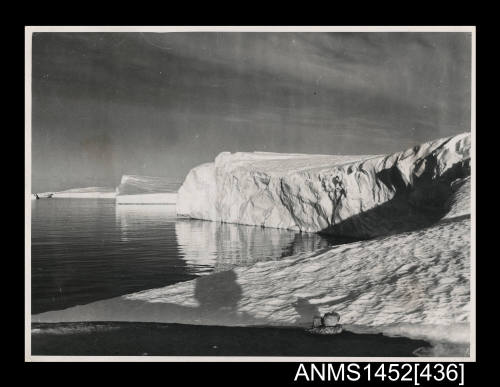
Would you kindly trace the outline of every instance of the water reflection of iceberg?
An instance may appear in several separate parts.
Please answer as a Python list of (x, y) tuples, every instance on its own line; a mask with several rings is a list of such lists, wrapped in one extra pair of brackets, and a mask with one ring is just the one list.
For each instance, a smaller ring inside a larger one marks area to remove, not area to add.
[(116, 222), (120, 229), (121, 235), (121, 240), (125, 242), (130, 240), (130, 237), (137, 236), (148, 240), (148, 234), (156, 233), (164, 229), (169, 225), (172, 226), (175, 221), (176, 215), (176, 210), (175, 206), (167, 205), (156, 205), (116, 205), (115, 210)]
[(246, 266), (260, 261), (273, 260), (299, 253), (312, 251), (322, 247), (326, 247), (328, 242), (318, 234), (301, 234), (286, 230), (267, 228), (189, 219), (177, 219), (175, 229), (180, 250), (189, 265), (204, 265), (214, 267), (215, 271), (224, 271), (236, 266)]
[(115, 205), (117, 227), (119, 227), (122, 242), (130, 242), (137, 241), (154, 244), (159, 240), (176, 240), (176, 257), (184, 261), (188, 270), (194, 274), (205, 274), (227, 270), (237, 266), (247, 266), (259, 261), (274, 260), (301, 253), (313, 251), (328, 245), (328, 241), (318, 234), (298, 233), (287, 230), (215, 222), (177, 217), (175, 206), (159, 205)]

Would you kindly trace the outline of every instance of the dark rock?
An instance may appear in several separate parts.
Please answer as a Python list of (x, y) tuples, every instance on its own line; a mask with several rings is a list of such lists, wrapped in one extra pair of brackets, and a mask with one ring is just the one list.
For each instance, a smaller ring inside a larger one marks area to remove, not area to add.
[(315, 328), (319, 327), (323, 325), (321, 316), (315, 316), (313, 319), (312, 327)]
[(337, 325), (340, 320), (340, 316), (338, 313), (334, 312), (329, 312), (324, 314), (322, 321), (323, 325), (327, 327), (332, 327)]

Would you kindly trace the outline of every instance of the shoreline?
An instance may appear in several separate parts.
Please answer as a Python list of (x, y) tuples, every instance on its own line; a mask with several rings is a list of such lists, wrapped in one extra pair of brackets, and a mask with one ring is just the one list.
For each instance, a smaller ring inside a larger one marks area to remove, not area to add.
[(33, 355), (92, 356), (135, 356), (139, 355), (156, 356), (301, 356), (358, 357), (362, 356), (375, 357), (410, 357), (428, 353), (432, 348), (432, 344), (426, 341), (401, 337), (391, 337), (378, 333), (361, 334), (348, 331), (335, 335), (318, 335), (310, 333), (301, 327), (239, 326), (193, 325), (169, 323), (125, 322), (75, 322), (71, 323), (33, 323), (31, 330)]

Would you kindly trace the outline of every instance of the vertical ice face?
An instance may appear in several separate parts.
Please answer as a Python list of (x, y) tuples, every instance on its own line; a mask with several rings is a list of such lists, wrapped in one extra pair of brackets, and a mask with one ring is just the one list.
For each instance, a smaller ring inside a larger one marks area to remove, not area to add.
[(453, 202), (452, 198), (456, 193), (457, 181), (470, 176), (470, 134), (465, 133), (453, 137), (440, 139), (422, 144), (404, 151), (384, 156), (342, 156), (283, 154), (259, 152), (249, 153), (221, 153), (213, 163), (207, 163), (192, 169), (179, 190), (177, 209), (178, 214), (200, 219), (289, 229), (298, 231), (321, 232), (358, 237), (370, 237), (400, 231), (406, 231), (429, 225), (446, 216)]
[(217, 196), (217, 191), (215, 181), (215, 170), (214, 163), (205, 163), (191, 170), (180, 188), (178, 192), (177, 205), (177, 213), (180, 215), (187, 215), (192, 218), (217, 221), (218, 219), (216, 208)]

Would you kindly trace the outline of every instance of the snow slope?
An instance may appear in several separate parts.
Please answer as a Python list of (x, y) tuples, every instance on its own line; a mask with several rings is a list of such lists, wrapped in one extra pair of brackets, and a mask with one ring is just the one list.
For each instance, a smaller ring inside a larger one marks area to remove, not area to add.
[(453, 137), (427, 142), (404, 151), (384, 156), (340, 156), (285, 154), (259, 152), (251, 153), (220, 153), (214, 162), (201, 165), (191, 170), (179, 190), (177, 204), (177, 214), (200, 219), (289, 229), (299, 231), (320, 232), (357, 237), (372, 237), (429, 226), (446, 215), (453, 191), (452, 182), (470, 176), (470, 133), (465, 133)]
[(116, 189), (116, 204), (175, 204), (177, 200), (177, 191), (180, 185), (180, 183), (168, 178), (147, 176), (127, 175), (123, 175), (120, 184)]

